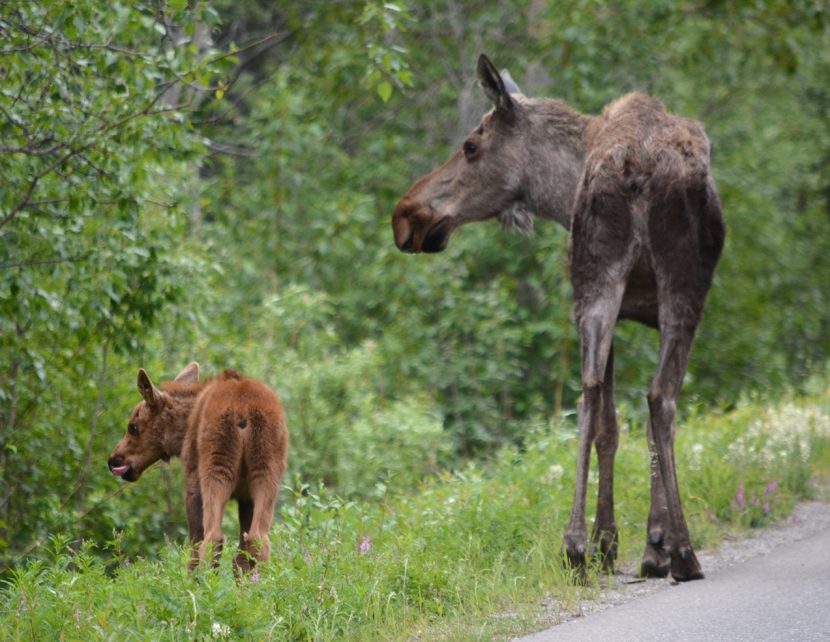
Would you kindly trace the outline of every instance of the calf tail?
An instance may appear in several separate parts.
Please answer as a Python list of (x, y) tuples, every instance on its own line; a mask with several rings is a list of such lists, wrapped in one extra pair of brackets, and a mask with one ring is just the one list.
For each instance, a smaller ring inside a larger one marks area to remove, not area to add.
[(237, 429), (242, 430), (246, 429), (249, 423), (245, 412), (239, 409), (231, 407), (226, 409), (221, 416), (221, 421), (224, 431), (229, 432)]

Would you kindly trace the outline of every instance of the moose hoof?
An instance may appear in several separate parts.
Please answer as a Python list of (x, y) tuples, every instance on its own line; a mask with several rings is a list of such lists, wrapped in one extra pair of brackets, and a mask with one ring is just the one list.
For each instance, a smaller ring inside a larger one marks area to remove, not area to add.
[(618, 533), (616, 529), (608, 531), (603, 531), (593, 534), (592, 543), (590, 550), (590, 556), (601, 564), (603, 571), (613, 573), (614, 567), (614, 563), (617, 557), (618, 543)]
[(662, 546), (663, 539), (662, 532), (658, 530), (654, 530), (649, 533), (645, 550), (641, 564), (640, 571), (640, 576), (647, 578), (664, 578), (668, 575), (670, 568), (670, 557), (667, 551)]
[(224, 537), (220, 537), (217, 539), (204, 539), (200, 545), (199, 552), (199, 565), (208, 563), (213, 567), (218, 567), (220, 562), (224, 541)]
[(237, 577), (253, 570), (256, 565), (256, 560), (246, 551), (240, 551), (234, 559), (233, 566), (234, 573)]
[(584, 541), (580, 542), (574, 540), (566, 537), (562, 549), (562, 558), (565, 569), (574, 573), (574, 580), (578, 582), (584, 580), (586, 572), (586, 545)]
[(668, 574), (670, 566), (669, 560), (669, 556), (661, 551), (652, 550), (646, 551), (642, 560), (640, 570), (640, 576), (646, 578), (665, 578)]
[(704, 575), (701, 567), (691, 547), (680, 547), (671, 555), (671, 574), (673, 579), (679, 582), (703, 579)]

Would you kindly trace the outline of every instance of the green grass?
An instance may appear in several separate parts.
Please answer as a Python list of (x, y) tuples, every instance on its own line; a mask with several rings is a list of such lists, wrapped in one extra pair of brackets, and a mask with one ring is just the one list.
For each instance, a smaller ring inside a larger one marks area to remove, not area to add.
[[(601, 590), (603, 576), (593, 574), (587, 586), (575, 586), (561, 566), (560, 543), (571, 500), (576, 439), (572, 424), (537, 427), (523, 450), (503, 449), (492, 461), (428, 480), (413, 494), (388, 493), (376, 501), (347, 502), (325, 490), (299, 485), (284, 491), (280, 516), (272, 530), (272, 561), (255, 575), (236, 581), (230, 569), (230, 544), (219, 569), (187, 575), (185, 547), (170, 544), (159, 559), (127, 560), (119, 553), (118, 538), (96, 550), (90, 542), (73, 550), (68, 539), (53, 538), (47, 554), (14, 572), (0, 592), (0, 637), (4, 639), (156, 639), (297, 639), (301, 640), (478, 639), (506, 638), (538, 628), (544, 599), (564, 611)], [(826, 478), (830, 470), (830, 402), (826, 389), (810, 399), (774, 406), (746, 402), (730, 413), (685, 413), (678, 431), (677, 456), (686, 513), (696, 548), (715, 547), (724, 534), (767, 524), (785, 516), (797, 500), (810, 494), (810, 477)], [(620, 567), (635, 568), (642, 552), (648, 503), (648, 456), (642, 431), (623, 428), (617, 464), (617, 520), (621, 532)]]

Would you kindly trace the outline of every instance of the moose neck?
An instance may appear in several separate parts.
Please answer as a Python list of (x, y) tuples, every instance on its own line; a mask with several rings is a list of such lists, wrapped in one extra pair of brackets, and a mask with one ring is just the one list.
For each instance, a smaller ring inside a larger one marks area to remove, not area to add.
[(165, 419), (166, 429), (163, 441), (163, 447), (168, 457), (180, 457), (185, 435), (188, 428), (190, 415), (196, 403), (197, 398), (204, 388), (205, 383), (183, 383), (174, 381), (165, 383), (161, 386), (165, 395), (165, 406), (164, 411), (167, 415)]
[(570, 230), (573, 203), (579, 180), (583, 170), (588, 147), (589, 134), (598, 119), (575, 111), (560, 101), (549, 99), (523, 99), (523, 111), (529, 126), (527, 132), (527, 156), (525, 166), (524, 203), (528, 210), (540, 218), (554, 220)]

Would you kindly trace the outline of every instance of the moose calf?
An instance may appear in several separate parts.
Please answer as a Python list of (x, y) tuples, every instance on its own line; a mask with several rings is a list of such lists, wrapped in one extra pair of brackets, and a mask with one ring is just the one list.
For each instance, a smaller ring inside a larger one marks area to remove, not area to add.
[(154, 386), (144, 369), (138, 370), (137, 387), (143, 399), (133, 410), (126, 433), (108, 460), (110, 472), (130, 482), (137, 481), (143, 472), (158, 459), (168, 460), (173, 456), (181, 456), (185, 471), (185, 501), (192, 551), (190, 571), (210, 556), (212, 565), (218, 564), (222, 543), (221, 522), (226, 502), (232, 497), (237, 500), (240, 529), (239, 553), (234, 562), (235, 571), (251, 570), (257, 561), (267, 561), (270, 554), (269, 530), (280, 485), (287, 463), (288, 435), (283, 410), (275, 393), (263, 383), (244, 377), (234, 370), (226, 370), (216, 378), (199, 383), (199, 365), (194, 362), (181, 371), (173, 381), (161, 383), (161, 391)]

